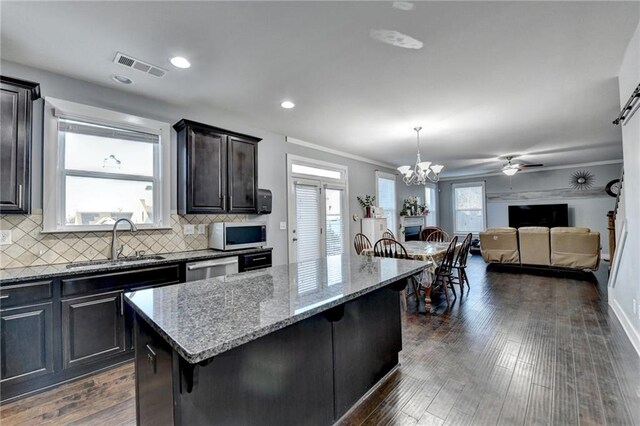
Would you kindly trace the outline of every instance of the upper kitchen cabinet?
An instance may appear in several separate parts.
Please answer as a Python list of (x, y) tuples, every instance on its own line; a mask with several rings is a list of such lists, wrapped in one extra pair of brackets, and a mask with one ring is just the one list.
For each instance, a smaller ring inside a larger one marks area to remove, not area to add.
[(33, 101), (40, 97), (39, 84), (7, 77), (0, 76), (0, 101), (1, 105), (0, 118), (0, 180), (2, 184), (0, 188), (0, 213), (8, 213), (29, 214), (31, 210), (31, 169), (32, 117)]
[(257, 213), (257, 144), (261, 139), (236, 133), (183, 119), (173, 126), (177, 132), (178, 148), (178, 210), (180, 214)]

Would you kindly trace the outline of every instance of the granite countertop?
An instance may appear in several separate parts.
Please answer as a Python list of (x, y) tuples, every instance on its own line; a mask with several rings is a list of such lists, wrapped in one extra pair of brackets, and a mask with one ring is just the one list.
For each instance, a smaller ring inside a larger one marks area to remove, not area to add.
[(197, 363), (229, 350), (401, 279), (419, 273), (428, 265), (420, 261), (345, 255), (333, 256), (319, 260), (279, 266), (257, 271), (131, 292), (125, 295), (128, 303), (189, 363)]
[[(48, 279), (63, 276), (72, 276), (90, 273), (115, 271), (183, 262), (235, 256), (242, 254), (249, 254), (266, 250), (271, 250), (271, 248), (254, 248), (229, 251), (221, 251), (209, 249), (205, 250), (158, 254), (163, 259), (143, 258), (139, 260), (114, 262), (68, 268), (69, 263), (18, 268), (4, 269), (0, 270), (0, 284), (9, 284), (15, 282), (33, 279)], [(78, 262), (79, 265), (85, 262)], [(148, 255), (151, 257), (157, 255)]]

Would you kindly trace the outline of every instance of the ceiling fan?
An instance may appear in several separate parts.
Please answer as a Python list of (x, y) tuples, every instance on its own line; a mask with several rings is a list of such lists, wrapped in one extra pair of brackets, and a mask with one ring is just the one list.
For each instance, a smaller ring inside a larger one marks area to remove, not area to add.
[(519, 171), (526, 168), (532, 168), (545, 166), (542, 164), (537, 164), (515, 163), (511, 161), (515, 158), (512, 156), (508, 156), (504, 158), (509, 162), (503, 165), (502, 170), (503, 173), (509, 176), (513, 176)]

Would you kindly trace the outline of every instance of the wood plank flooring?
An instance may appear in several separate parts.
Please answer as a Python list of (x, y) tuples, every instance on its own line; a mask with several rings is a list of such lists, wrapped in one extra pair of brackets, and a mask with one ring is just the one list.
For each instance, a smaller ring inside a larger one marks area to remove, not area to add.
[[(403, 314), (403, 350), (400, 355), (401, 366), (341, 421), (341, 425), (640, 425), (640, 360), (618, 322), (602, 300), (594, 284), (576, 280), (486, 271), (483, 261), (475, 255), (470, 261), (469, 274), (472, 290), (459, 297), (450, 309), (440, 305), (427, 315), (418, 314), (416, 305), (410, 301), (408, 311)], [(134, 364), (128, 364), (0, 407), (1, 425), (131, 425), (135, 424)]]

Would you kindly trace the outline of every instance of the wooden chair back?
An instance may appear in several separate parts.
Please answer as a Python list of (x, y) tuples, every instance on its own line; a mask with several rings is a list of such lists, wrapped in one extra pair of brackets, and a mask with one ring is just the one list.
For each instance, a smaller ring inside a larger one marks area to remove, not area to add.
[(374, 248), (374, 256), (390, 258), (405, 259), (410, 259), (404, 246), (400, 243), (393, 239), (386, 238), (382, 238), (375, 243)]
[(472, 233), (468, 233), (462, 243), (460, 248), (457, 254), (456, 259), (454, 265), (457, 267), (461, 267), (463, 268), (467, 266), (467, 261), (471, 243), (472, 239)]
[(450, 274), (453, 268), (456, 254), (456, 247), (458, 238), (456, 235), (451, 241), (443, 258), (443, 259), (438, 268), (439, 269), (439, 273), (444, 274)]
[(428, 241), (428, 236), (437, 231), (441, 231), (444, 232), (441, 227), (431, 226), (427, 226), (422, 228), (420, 235), (420, 240), (423, 241)]
[(434, 242), (446, 242), (450, 241), (450, 237), (449, 236), (445, 231), (441, 230), (436, 230), (438, 231), (434, 231), (429, 234), (425, 241)]
[(382, 238), (385, 239), (389, 239), (396, 240), (395, 236), (394, 236), (393, 232), (388, 229), (382, 234)]
[(357, 233), (354, 239), (354, 247), (356, 251), (357, 254), (360, 255), (364, 249), (367, 249), (372, 247), (371, 243), (367, 236), (361, 233)]

